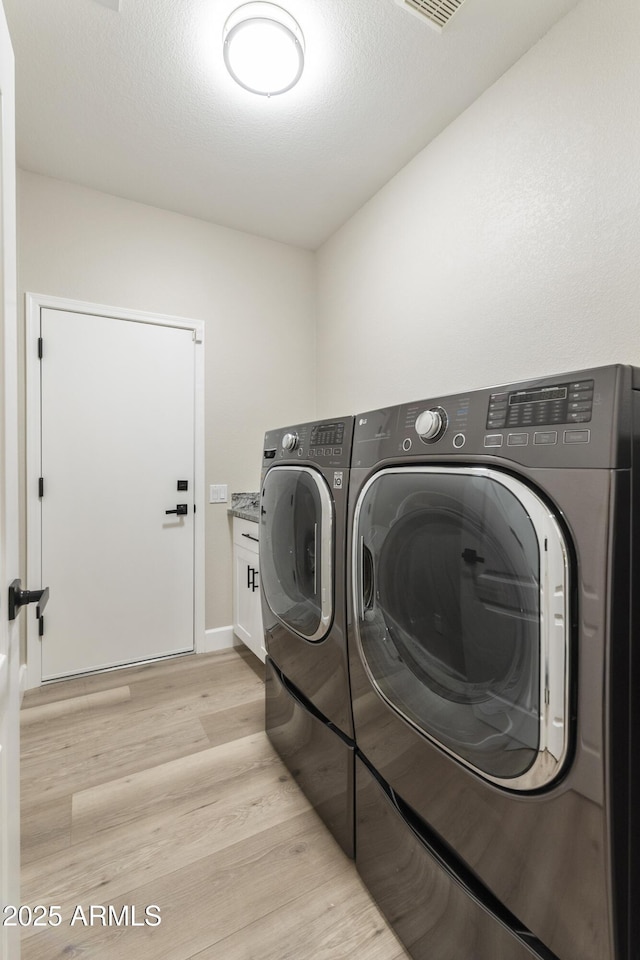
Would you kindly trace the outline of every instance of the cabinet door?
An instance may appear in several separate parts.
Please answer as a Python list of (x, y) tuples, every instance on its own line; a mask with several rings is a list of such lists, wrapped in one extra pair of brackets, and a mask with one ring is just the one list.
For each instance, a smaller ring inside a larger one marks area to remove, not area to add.
[(251, 647), (253, 651), (261, 660), (264, 663), (266, 659), (266, 651), (265, 647), (260, 595), (260, 575), (258, 554), (254, 554), (253, 557), (255, 574), (254, 581), (255, 589), (252, 589), (252, 608), (251, 631), (252, 640)]
[(258, 554), (240, 545), (234, 545), (234, 633), (264, 662), (264, 647), (260, 605)]

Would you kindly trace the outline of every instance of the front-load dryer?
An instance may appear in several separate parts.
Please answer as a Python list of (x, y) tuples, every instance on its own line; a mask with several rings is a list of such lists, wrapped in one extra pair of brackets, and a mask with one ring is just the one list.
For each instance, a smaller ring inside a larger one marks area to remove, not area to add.
[(379, 903), (415, 959), (471, 957), (475, 960), (633, 960), (639, 952), (640, 780), (640, 660), (638, 638), (640, 544), (640, 370), (611, 366), (371, 411), (356, 417), (350, 484), (350, 663), (356, 743), (356, 863)]
[(353, 802), (354, 746), (346, 634), (346, 530), (348, 479), (354, 417), (300, 424), (269, 431), (264, 439), (260, 518), (260, 559), (262, 602), (267, 657), (266, 728), (269, 738), (328, 827), (349, 856), (353, 856)]

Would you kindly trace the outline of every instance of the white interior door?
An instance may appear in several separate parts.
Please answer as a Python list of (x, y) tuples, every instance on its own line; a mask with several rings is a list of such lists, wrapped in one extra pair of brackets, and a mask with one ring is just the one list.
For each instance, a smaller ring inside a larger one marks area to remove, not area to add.
[[(42, 644), (42, 679), (49, 679), (194, 650), (194, 575), (195, 341), (193, 330), (56, 309), (41, 309), (41, 477), (42, 585), (50, 587), (50, 598), (44, 617)], [(166, 513), (183, 504), (184, 515)]]
[[(0, 904), (3, 911), (6, 905), (19, 905), (19, 678), (20, 660), (19, 637), (16, 620), (8, 622), (8, 585), (19, 576), (18, 537), (18, 498), (16, 280), (14, 95), (14, 63), (10, 40), (3, 10), (0, 5), (0, 164), (0, 404), (0, 636)], [(20, 953), (17, 927), (0, 926), (0, 956), (5, 960), (18, 960)]]

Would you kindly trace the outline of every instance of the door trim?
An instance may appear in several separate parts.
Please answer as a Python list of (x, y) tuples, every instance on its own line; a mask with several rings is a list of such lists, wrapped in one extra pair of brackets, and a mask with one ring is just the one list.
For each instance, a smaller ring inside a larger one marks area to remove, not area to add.
[[(2, 702), (0, 722), (0, 807), (2, 819), (0, 823), (0, 897), (2, 904), (15, 903), (20, 891), (20, 771), (19, 706), (20, 624), (7, 618), (7, 591), (10, 581), (20, 576), (19, 539), (22, 527), (19, 515), (19, 397), (17, 292), (15, 93), (15, 60), (3, 6), (0, 2), (0, 379), (0, 458), (3, 468), (0, 496), (0, 580), (3, 596), (0, 602), (1, 629), (0, 656), (3, 664), (0, 697)], [(0, 952), (5, 960), (20, 960), (20, 934), (18, 928), (0, 927)]]
[[(41, 566), (41, 503), (38, 495), (41, 455), (40, 445), (41, 411), (40, 361), (37, 348), (42, 310), (49, 309), (192, 330), (194, 341), (200, 348), (195, 351), (195, 469), (193, 499), (196, 509), (194, 520), (194, 641), (196, 654), (205, 650), (205, 496), (204, 395), (204, 321), (147, 312), (28, 292), (25, 296), (26, 355), (26, 455), (27, 581), (32, 589), (40, 588)], [(34, 617), (29, 617), (27, 631), (27, 668), (26, 687), (41, 686), (41, 648), (37, 622)]]

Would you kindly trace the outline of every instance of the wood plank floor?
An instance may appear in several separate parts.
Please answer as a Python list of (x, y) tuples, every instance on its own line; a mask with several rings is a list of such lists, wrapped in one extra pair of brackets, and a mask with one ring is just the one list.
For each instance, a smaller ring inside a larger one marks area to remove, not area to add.
[[(248, 652), (230, 651), (189, 657), (52, 684), (26, 694), (22, 711), (22, 904), (58, 907), (61, 924), (23, 928), (22, 960), (342, 960), (401, 960), (408, 957), (371, 899), (356, 872), (297, 787), (264, 734), (263, 666)], [(112, 908), (110, 927), (99, 910), (91, 916), (90, 906)], [(157, 911), (145, 913), (152, 904), (159, 908), (161, 923), (153, 925)]]

